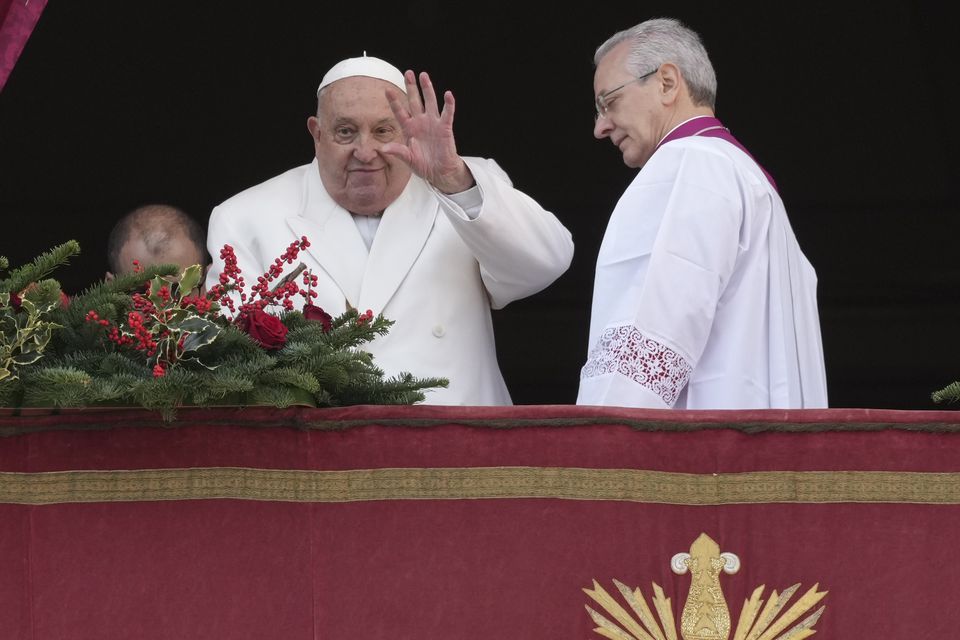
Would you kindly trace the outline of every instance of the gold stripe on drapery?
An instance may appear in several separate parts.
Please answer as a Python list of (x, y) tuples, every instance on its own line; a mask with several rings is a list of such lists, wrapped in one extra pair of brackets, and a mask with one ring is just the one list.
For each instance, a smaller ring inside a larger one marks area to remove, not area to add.
[(709, 505), (775, 503), (891, 503), (960, 504), (960, 473), (869, 471), (765, 471), (736, 473), (698, 474), (626, 469), (599, 469), (555, 467), (390, 468), (329, 471), (219, 467), (205, 468), (96, 471), (0, 472), (0, 503), (39, 505), (69, 503), (220, 499), (332, 503), (380, 500), (429, 500), (540, 498), (580, 500), (608, 500), (681, 505)]

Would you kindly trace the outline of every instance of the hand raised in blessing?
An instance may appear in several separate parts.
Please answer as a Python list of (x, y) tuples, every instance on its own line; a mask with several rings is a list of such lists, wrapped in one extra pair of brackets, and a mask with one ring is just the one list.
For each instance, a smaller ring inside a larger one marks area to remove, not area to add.
[(399, 158), (405, 162), (413, 172), (430, 183), (441, 192), (450, 194), (465, 191), (475, 184), (473, 177), (463, 160), (457, 153), (453, 130), (455, 99), (450, 91), (445, 92), (442, 112), (438, 111), (437, 95), (427, 72), (420, 72), (418, 88), (415, 73), (408, 69), (404, 74), (407, 96), (392, 88), (387, 89), (387, 99), (404, 135), (405, 143), (387, 143), (382, 148), (382, 152)]

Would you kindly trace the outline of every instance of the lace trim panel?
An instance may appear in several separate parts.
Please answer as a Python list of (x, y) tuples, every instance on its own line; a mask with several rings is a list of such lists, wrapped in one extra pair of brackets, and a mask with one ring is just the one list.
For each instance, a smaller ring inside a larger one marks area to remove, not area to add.
[(675, 351), (644, 335), (631, 324), (606, 329), (600, 337), (596, 346), (591, 351), (581, 373), (581, 379), (612, 373), (619, 373), (659, 396), (667, 406), (672, 407), (680, 393), (688, 382), (692, 371), (691, 365)]

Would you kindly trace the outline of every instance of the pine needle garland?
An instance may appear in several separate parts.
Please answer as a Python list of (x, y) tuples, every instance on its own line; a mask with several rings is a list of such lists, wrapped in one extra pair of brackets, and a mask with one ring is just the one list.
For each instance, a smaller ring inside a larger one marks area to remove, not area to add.
[(960, 400), (960, 381), (952, 383), (940, 390), (933, 392), (931, 395), (932, 400), (937, 403), (942, 403), (946, 402), (953, 403)]
[[(425, 399), (425, 390), (448, 385), (444, 378), (418, 378), (408, 373), (386, 378), (364, 345), (389, 332), (392, 320), (351, 309), (335, 319), (309, 304), (303, 312), (291, 309), (289, 301), (296, 292), (310, 299), (311, 273), (303, 274), (306, 291), (289, 282), (271, 292), (265, 285), (230, 317), (220, 313), (222, 304), (230, 307), (239, 296), (235, 280), (204, 295), (195, 293), (202, 274), (196, 265), (179, 273), (175, 265), (159, 265), (95, 284), (64, 304), (58, 282), (43, 279), (80, 250), (73, 240), (37, 257), (31, 264), (9, 272), (0, 282), (0, 376), (0, 406), (80, 407), (109, 405), (143, 407), (161, 412), (165, 419), (174, 420), (177, 407), (260, 404), (282, 407), (297, 405), (328, 407), (361, 404), (411, 404)], [(282, 257), (289, 262), (306, 243), (305, 237)], [(265, 309), (283, 308), (280, 315), (267, 314)], [(0, 257), (0, 270), (6, 271), (9, 261)], [(279, 274), (264, 274), (267, 284)]]

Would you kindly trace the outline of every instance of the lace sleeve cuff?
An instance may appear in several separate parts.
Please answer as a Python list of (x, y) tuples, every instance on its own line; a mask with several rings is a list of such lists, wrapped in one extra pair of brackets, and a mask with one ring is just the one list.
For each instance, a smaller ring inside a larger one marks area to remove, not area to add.
[(622, 375), (659, 396), (668, 407), (672, 407), (689, 380), (692, 369), (691, 365), (674, 350), (644, 335), (633, 325), (623, 325), (606, 329), (590, 353), (581, 373), (581, 380), (612, 373)]

